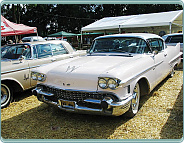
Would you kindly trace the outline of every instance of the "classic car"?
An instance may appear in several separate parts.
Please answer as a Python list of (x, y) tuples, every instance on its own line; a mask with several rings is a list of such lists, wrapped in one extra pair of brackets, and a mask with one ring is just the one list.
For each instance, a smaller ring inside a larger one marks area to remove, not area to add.
[(22, 38), (22, 42), (28, 42), (41, 41), (47, 41), (40, 36), (27, 36), (29, 37), (24, 37)]
[(132, 117), (138, 112), (140, 96), (149, 94), (163, 79), (170, 75), (172, 77), (174, 73), (174, 69), (180, 62), (180, 56), (181, 56), (179, 43), (176, 47), (166, 47), (162, 38), (158, 35), (145, 33), (132, 33), (130, 34), (119, 34), (97, 37), (94, 41), (87, 55), (84, 56), (57, 62), (44, 66), (32, 70), (32, 79), (38, 81), (37, 87), (33, 90), (33, 94), (37, 96), (38, 100), (50, 104), (54, 105), (65, 111), (71, 111), (81, 113), (106, 115), (119, 116), (125, 113), (130, 117)]
[(4, 47), (1, 48), (1, 108), (8, 106), (12, 99), (13, 95), (14, 92), (25, 91), (23, 90), (29, 89), (36, 86), (36, 81), (31, 79), (30, 77), (31, 69), (39, 66), (45, 64), (56, 61), (74, 57), (86, 54), (86, 51), (76, 51), (72, 48), (68, 42), (64, 41), (56, 40), (52, 40), (54, 41), (47, 41), (43, 42), (43, 41), (34, 42), (18, 44), (8, 45)]
[(183, 52), (183, 33), (172, 33), (174, 34), (169, 34), (165, 35), (162, 37), (165, 41), (166, 45), (170, 45), (174, 46), (178, 43), (180, 43), (180, 51)]
[[(162, 38), (165, 40), (166, 46), (176, 46), (177, 43), (180, 43), (180, 50), (183, 54), (183, 33), (171, 33), (173, 34), (168, 34), (163, 36)], [(183, 56), (182, 54), (181, 59), (183, 62)]]

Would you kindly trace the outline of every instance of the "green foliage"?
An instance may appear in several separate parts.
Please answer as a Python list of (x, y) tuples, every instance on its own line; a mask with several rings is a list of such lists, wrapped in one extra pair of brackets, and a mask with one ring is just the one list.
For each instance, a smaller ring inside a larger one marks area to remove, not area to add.
[(169, 11), (182, 9), (181, 5), (172, 4), (168, 5), (158, 4), (103, 4), (99, 5), (95, 4), (85, 4), (81, 5), (77, 4), (19, 4), (21, 5), (15, 4), (5, 4), (1, 6), (2, 14), (6, 18), (12, 22), (21, 23), (25, 24), (25, 25), (37, 27), (39, 35), (44, 36), (57, 32), (62, 31), (70, 32), (75, 33), (80, 33), (81, 28), (91, 23), (104, 17), (108, 17), (128, 15), (142, 14)]

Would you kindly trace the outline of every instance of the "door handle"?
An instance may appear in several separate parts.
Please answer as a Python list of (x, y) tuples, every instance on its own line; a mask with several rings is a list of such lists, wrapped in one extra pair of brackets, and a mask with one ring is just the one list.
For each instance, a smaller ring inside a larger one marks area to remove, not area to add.
[(164, 54), (165, 58), (167, 55), (168, 54)]
[(51, 59), (52, 62), (55, 62), (57, 60), (55, 59)]

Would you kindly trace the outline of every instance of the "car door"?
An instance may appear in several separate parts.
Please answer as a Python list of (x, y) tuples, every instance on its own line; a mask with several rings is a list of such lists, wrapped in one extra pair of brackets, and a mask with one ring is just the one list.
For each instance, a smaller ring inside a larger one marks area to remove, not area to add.
[(166, 50), (165, 52), (165, 48), (162, 40), (157, 38), (153, 38), (155, 39), (151, 39), (150, 38), (149, 43), (152, 49), (153, 52), (154, 50), (153, 60), (154, 58), (154, 62), (155, 78), (156, 84), (163, 80), (168, 73), (169, 69), (169, 66), (166, 59), (167, 57), (168, 56)]
[(8, 66), (5, 67), (12, 69), (10, 73), (6, 75), (9, 77), (17, 80), (20, 84), (21, 85), (22, 85), (24, 90), (30, 88), (30, 75), (29, 77), (30, 69), (29, 64), (27, 60), (27, 59), (30, 55), (31, 53), (30, 46), (28, 45), (14, 45), (10, 48), (12, 48), (12, 53), (13, 51), (12, 58), (12, 59), (16, 59), (17, 60), (12, 60), (12, 65)]

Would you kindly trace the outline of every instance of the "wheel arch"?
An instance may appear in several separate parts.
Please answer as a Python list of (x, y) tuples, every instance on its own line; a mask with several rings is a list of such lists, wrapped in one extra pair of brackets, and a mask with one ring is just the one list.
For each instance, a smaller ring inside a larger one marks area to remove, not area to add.
[(12, 78), (8, 79), (3, 79), (1, 80), (1, 84), (4, 84), (10, 87), (12, 87), (10, 88), (14, 91), (12, 92), (19, 92), (24, 90), (24, 88), (21, 83), (14, 79), (10, 79)]
[(143, 77), (142, 78), (138, 80), (138, 81), (140, 88), (141, 96), (144, 95), (148, 95), (150, 92), (150, 85), (148, 80), (146, 79), (148, 78)]

